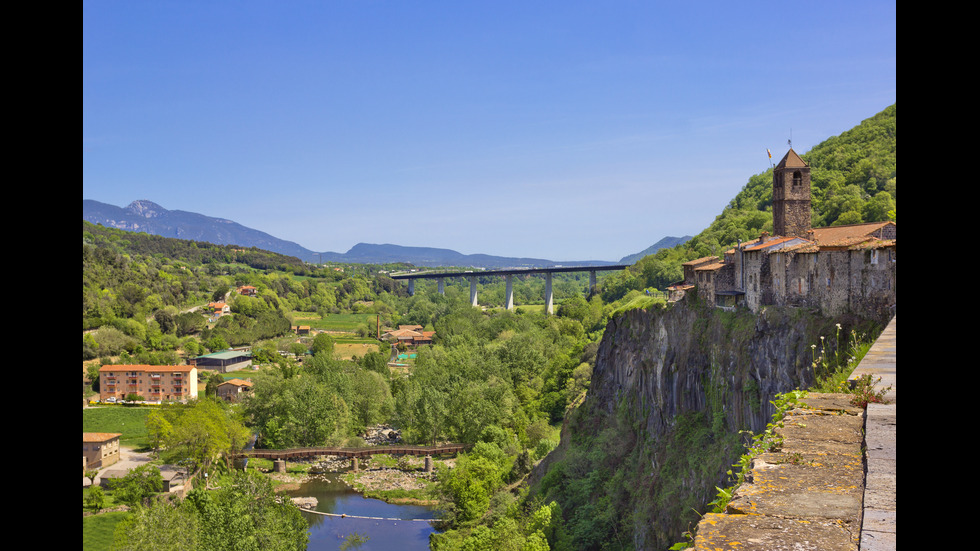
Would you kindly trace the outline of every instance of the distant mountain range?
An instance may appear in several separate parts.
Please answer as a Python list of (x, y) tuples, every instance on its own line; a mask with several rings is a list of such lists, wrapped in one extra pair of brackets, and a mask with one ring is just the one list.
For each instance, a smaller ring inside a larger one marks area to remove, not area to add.
[(655, 253), (661, 249), (667, 248), (668, 249), (684, 243), (692, 238), (692, 236), (676, 237), (668, 237), (663, 238), (653, 245), (638, 253), (624, 257), (619, 262), (619, 264), (633, 264), (644, 257)]
[[(404, 262), (419, 266), (467, 266), (489, 268), (522, 267), (549, 267), (557, 264), (598, 266), (616, 264), (617, 262), (595, 260), (577, 261), (556, 261), (544, 259), (504, 257), (481, 254), (464, 254), (448, 249), (380, 244), (358, 243), (345, 253), (311, 251), (294, 242), (283, 240), (233, 221), (180, 210), (168, 210), (148, 200), (136, 200), (124, 208), (92, 200), (83, 200), (83, 219), (92, 223), (123, 230), (223, 245), (237, 245), (257, 248), (296, 257), (305, 261), (367, 263), (378, 264)], [(643, 252), (624, 257), (618, 264), (631, 264), (643, 257), (665, 247), (672, 247), (691, 238), (665, 237)]]

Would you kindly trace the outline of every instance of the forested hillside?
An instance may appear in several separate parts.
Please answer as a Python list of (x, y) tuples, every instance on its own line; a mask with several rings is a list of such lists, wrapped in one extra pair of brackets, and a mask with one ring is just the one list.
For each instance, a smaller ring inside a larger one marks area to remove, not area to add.
[[(801, 156), (811, 167), (812, 205), (811, 226), (819, 227), (891, 220), (896, 220), (896, 105), (894, 104), (850, 130), (824, 141)], [(682, 279), (681, 263), (711, 255), (719, 256), (740, 242), (757, 239), (762, 231), (772, 232), (772, 168), (765, 172), (751, 176), (745, 186), (707, 228), (689, 241), (670, 249), (663, 249), (638, 261), (632, 268), (607, 279), (603, 292), (604, 300), (616, 300), (630, 290), (652, 287), (660, 289)], [(777, 162), (782, 155), (773, 151), (773, 163)]]

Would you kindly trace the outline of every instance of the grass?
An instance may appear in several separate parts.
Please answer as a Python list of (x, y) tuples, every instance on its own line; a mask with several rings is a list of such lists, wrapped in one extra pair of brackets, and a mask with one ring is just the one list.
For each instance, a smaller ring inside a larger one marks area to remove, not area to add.
[(364, 343), (335, 343), (334, 348), (334, 355), (342, 359), (350, 359), (354, 356), (363, 357), (369, 352), (374, 351), (379, 351), (379, 347), (377, 341), (371, 341)]
[(83, 409), (83, 432), (96, 432), (121, 433), (120, 443), (123, 446), (139, 449), (150, 447), (149, 439), (145, 424), (146, 417), (152, 409), (148, 407), (105, 406), (107, 407), (92, 407)]
[(292, 315), (295, 323), (299, 325), (307, 325), (314, 329), (329, 331), (347, 332), (354, 333), (362, 326), (366, 323), (374, 327), (377, 318), (375, 314), (366, 313), (366, 314), (349, 313), (343, 314), (328, 314), (322, 319), (316, 314), (308, 312), (293, 312)]
[(114, 531), (118, 523), (131, 513), (125, 512), (111, 512), (102, 514), (83, 517), (83, 551), (103, 551), (110, 548), (112, 543)]

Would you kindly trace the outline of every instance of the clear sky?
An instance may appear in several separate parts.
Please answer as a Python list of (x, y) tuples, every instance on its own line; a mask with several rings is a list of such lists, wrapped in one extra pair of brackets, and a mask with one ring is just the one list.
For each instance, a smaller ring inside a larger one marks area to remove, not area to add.
[(83, 197), (122, 207), (141, 198), (165, 207), (225, 218), (317, 251), (345, 252), (358, 242), (449, 248), (460, 252), (567, 260), (613, 260), (641, 251), (665, 236), (695, 235), (708, 226), (754, 174), (761, 173), (785, 154), (789, 138), (798, 153), (849, 129), (896, 102), (896, 1), (883, 1), (559, 1), (189, 1), (142, 2), (87, 0), (83, 3)]

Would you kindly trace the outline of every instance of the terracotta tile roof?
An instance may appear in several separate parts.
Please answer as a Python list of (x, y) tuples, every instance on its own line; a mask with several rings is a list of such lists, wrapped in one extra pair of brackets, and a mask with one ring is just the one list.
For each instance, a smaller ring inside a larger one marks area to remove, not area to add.
[(83, 433), (83, 443), (93, 443), (104, 442), (123, 435), (120, 433)]
[(784, 156), (780, 162), (776, 166), (777, 169), (784, 168), (802, 168), (808, 166), (796, 152), (791, 148)]
[(713, 271), (722, 268), (725, 264), (723, 261), (716, 261), (712, 263), (699, 266), (695, 268), (695, 271)]
[(253, 386), (253, 382), (235, 378), (224, 382), (218, 385), (219, 386), (227, 384), (230, 384), (238, 386), (246, 386), (250, 387)]
[(833, 226), (812, 229), (812, 240), (816, 241), (822, 245), (837, 242), (846, 239), (858, 237), (869, 237), (873, 233), (889, 225), (893, 225), (896, 223), (889, 221), (877, 222), (860, 224)]
[(817, 253), (820, 249), (819, 245), (813, 242), (805, 242), (800, 244), (788, 246), (783, 248), (778, 251), (780, 252), (803, 253)]
[(399, 329), (393, 330), (384, 334), (396, 337), (401, 337), (420, 336), (420, 333), (417, 331), (406, 329)]
[(155, 365), (105, 365), (99, 368), (99, 372), (108, 371), (126, 371), (149, 372), (189, 372), (195, 366), (185, 365), (165, 365), (161, 366)]
[(881, 240), (877, 239), (873, 239), (865, 242), (854, 245), (849, 248), (853, 250), (870, 249), (892, 248), (896, 247), (896, 239), (887, 239)]
[(781, 245), (790, 246), (792, 241), (797, 240), (804, 242), (807, 240), (794, 236), (778, 236), (770, 238), (763, 242), (758, 242), (744, 248), (745, 251), (757, 251)]
[(718, 256), (708, 256), (682, 263), (682, 266), (698, 266), (702, 264), (709, 263), (718, 262)]
[(669, 290), (689, 290), (694, 288), (696, 286), (693, 284), (687, 284), (682, 282), (676, 284), (670, 285), (666, 288)]

